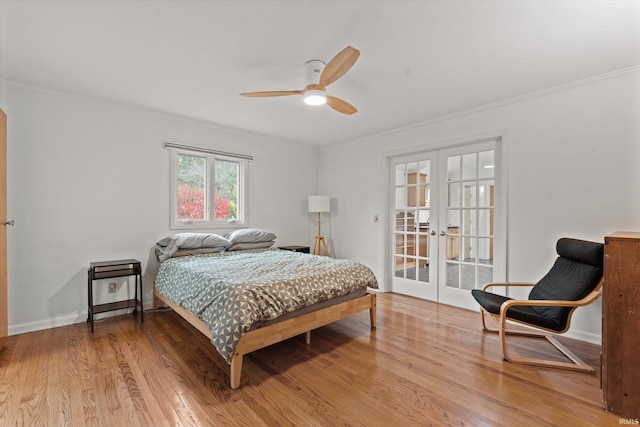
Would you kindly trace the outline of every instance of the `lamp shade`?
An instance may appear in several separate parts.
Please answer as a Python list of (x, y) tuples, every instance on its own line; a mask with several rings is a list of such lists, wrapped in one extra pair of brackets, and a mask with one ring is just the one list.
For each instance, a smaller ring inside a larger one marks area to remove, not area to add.
[(308, 201), (308, 212), (330, 212), (330, 197), (323, 195), (316, 195), (312, 196), (309, 196)]

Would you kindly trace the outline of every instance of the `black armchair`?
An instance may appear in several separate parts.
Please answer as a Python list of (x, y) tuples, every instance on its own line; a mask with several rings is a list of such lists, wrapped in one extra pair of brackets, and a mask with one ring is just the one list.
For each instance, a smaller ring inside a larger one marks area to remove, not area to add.
[[(482, 324), (484, 331), (500, 334), (502, 352), (504, 359), (510, 362), (567, 369), (590, 372), (595, 371), (549, 334), (532, 332), (507, 330), (505, 325), (507, 320), (557, 334), (565, 333), (569, 328), (571, 317), (576, 308), (590, 304), (599, 297), (603, 274), (604, 244), (566, 238), (557, 241), (556, 250), (559, 256), (550, 271), (537, 283), (491, 283), (484, 286), (482, 290), (472, 290), (472, 294), (481, 307)], [(534, 337), (544, 337), (572, 362), (563, 362), (541, 359), (514, 357), (509, 355), (507, 349), (506, 335), (516, 335)], [(486, 291), (490, 287), (533, 286), (527, 300), (516, 300)], [(498, 329), (488, 329), (485, 320), (485, 313), (498, 320)]]

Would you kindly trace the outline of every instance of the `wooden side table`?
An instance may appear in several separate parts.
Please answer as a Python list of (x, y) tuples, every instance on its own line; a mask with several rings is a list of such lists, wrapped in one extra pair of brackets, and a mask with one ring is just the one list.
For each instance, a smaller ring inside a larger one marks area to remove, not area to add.
[[(94, 333), (94, 315), (100, 313), (134, 307), (133, 313), (135, 316), (139, 305), (141, 314), (141, 321), (144, 321), (142, 282), (142, 276), (141, 263), (135, 259), (126, 259), (122, 260), (91, 262), (88, 271), (88, 317), (87, 322), (91, 322), (91, 332)], [(121, 277), (125, 276), (135, 276), (135, 295), (133, 299), (124, 300), (103, 304), (93, 305), (93, 280)]]

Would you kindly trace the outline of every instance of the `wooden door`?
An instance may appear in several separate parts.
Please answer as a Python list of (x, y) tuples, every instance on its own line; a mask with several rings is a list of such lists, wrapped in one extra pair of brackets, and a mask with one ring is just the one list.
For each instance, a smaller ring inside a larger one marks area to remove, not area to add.
[(5, 113), (0, 108), (0, 220), (2, 223), (0, 226), (0, 350), (4, 347), (8, 337), (8, 315), (7, 292), (7, 199), (7, 195), (6, 184), (7, 180), (6, 153), (7, 118)]

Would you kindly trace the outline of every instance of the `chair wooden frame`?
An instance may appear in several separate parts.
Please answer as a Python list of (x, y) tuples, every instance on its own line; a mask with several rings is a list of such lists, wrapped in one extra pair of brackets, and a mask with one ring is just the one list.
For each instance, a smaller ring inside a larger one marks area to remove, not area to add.
[[(505, 301), (501, 306), (499, 315), (488, 312), (481, 307), (480, 313), (484, 332), (499, 333), (501, 344), (501, 349), (504, 360), (515, 363), (564, 369), (586, 372), (594, 372), (595, 370), (567, 348), (556, 340), (554, 336), (549, 334), (523, 331), (507, 330), (507, 320), (550, 332), (554, 334), (561, 334), (569, 330), (572, 315), (576, 308), (588, 305), (595, 301), (601, 294), (600, 290), (603, 284), (602, 279), (593, 291), (583, 298), (576, 301), (552, 300), (513, 300)], [(566, 326), (562, 331), (556, 331), (516, 319), (510, 318), (506, 315), (508, 309), (514, 306), (541, 306), (572, 307)], [(508, 355), (506, 337), (508, 335), (513, 335), (540, 338), (545, 338), (572, 362), (562, 362), (543, 359), (518, 357)], [(482, 288), (483, 292), (492, 287), (533, 287), (536, 283), (489, 283)], [(487, 327), (485, 320), (485, 312), (498, 321), (498, 330)]]

